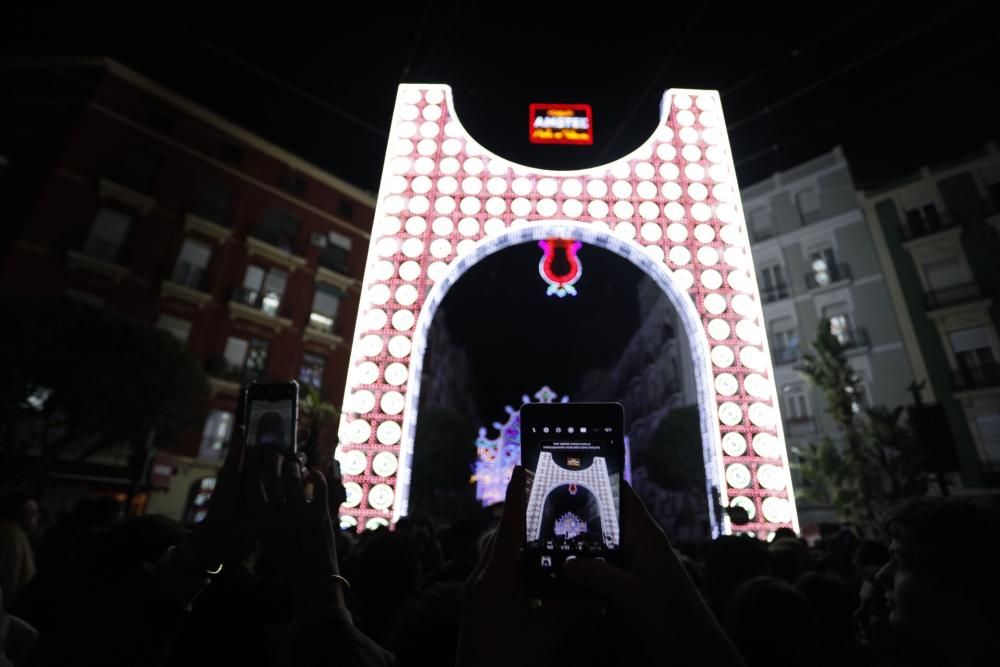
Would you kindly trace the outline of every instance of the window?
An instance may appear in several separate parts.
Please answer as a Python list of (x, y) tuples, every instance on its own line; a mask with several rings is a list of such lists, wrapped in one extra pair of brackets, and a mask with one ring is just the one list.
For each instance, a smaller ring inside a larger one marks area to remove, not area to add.
[(300, 223), (299, 219), (287, 212), (276, 208), (272, 208), (267, 211), (253, 234), (261, 240), (291, 253), (293, 249), (294, 242), (298, 234)]
[(157, 322), (156, 327), (171, 334), (183, 345), (187, 343), (191, 328), (191, 322), (166, 314), (161, 314)]
[(820, 203), (819, 194), (816, 188), (807, 188), (796, 193), (795, 198), (798, 209), (802, 217), (804, 218), (820, 210)]
[(975, 421), (985, 460), (990, 463), (995, 464), (1000, 464), (1000, 415), (988, 415), (977, 417)]
[(266, 370), (268, 351), (268, 341), (254, 338), (249, 341), (231, 336), (227, 341), (224, 353), (224, 359), (229, 375), (236, 375), (241, 379), (249, 381), (261, 378)]
[(309, 325), (312, 328), (328, 333), (333, 333), (333, 329), (336, 318), (339, 301), (343, 293), (334, 287), (317, 283), (311, 311)]
[(935, 203), (926, 203), (921, 205), (911, 207), (906, 209), (905, 213), (907, 224), (911, 231), (917, 235), (934, 231), (941, 229), (943, 225), (942, 220), (937, 207)]
[(172, 282), (194, 289), (202, 289), (205, 283), (204, 279), (211, 256), (211, 247), (206, 244), (190, 239), (186, 239), (181, 248), (173, 273)]
[(84, 253), (96, 258), (110, 262), (116, 262), (119, 257), (124, 240), (131, 222), (131, 217), (119, 211), (102, 206), (98, 213), (93, 226), (83, 248)]
[(251, 339), (244, 369), (248, 380), (254, 380), (262, 378), (266, 371), (269, 346), (267, 341), (259, 339)]
[(753, 241), (761, 241), (770, 238), (774, 235), (773, 224), (769, 209), (763, 208), (759, 208), (750, 211), (750, 225)]
[(344, 274), (348, 274), (347, 259), (352, 243), (349, 237), (332, 232), (328, 233), (328, 243), (321, 253), (319, 259), (320, 265), (328, 269)]
[(784, 278), (781, 265), (775, 265), (761, 269), (762, 295), (763, 303), (767, 303), (788, 297), (787, 285)]
[(965, 282), (965, 278), (958, 257), (950, 257), (945, 259), (927, 262), (923, 263), (922, 268), (930, 291), (959, 285)]
[(243, 367), (249, 345), (247, 340), (235, 337), (231, 337), (227, 340), (224, 352), (224, 360), (227, 366), (232, 370), (239, 372)]
[(287, 281), (287, 273), (276, 269), (267, 270), (259, 266), (249, 265), (246, 271), (242, 287), (237, 296), (238, 300), (251, 306), (258, 307), (268, 315), (277, 316), (279, 311)]
[(788, 421), (797, 422), (806, 421), (811, 418), (808, 404), (808, 400), (802, 385), (796, 384), (783, 386), (785, 416)]
[(232, 197), (232, 188), (226, 184), (218, 182), (206, 185), (199, 190), (195, 198), (192, 209), (192, 213), (208, 221), (224, 224), (228, 221), (228, 214)]
[(300, 197), (304, 196), (307, 188), (307, 181), (304, 175), (290, 167), (284, 167), (279, 178), (279, 186), (286, 191)]
[(234, 416), (232, 412), (214, 409), (211, 410), (204, 427), (199, 450), (198, 458), (205, 460), (222, 460), (233, 430)]
[(799, 355), (799, 337), (797, 328), (792, 319), (787, 317), (774, 320), (771, 325), (772, 354), (776, 363), (781, 364), (791, 363), (797, 360)]
[(949, 342), (956, 359), (959, 369), (970, 371), (995, 363), (995, 357), (987, 327), (977, 327), (948, 333)]
[(299, 380), (302, 384), (312, 386), (317, 390), (321, 390), (326, 361), (324, 358), (318, 355), (306, 353), (303, 357), (303, 360), (299, 375)]
[(810, 266), (811, 270), (810, 279), (811, 286), (815, 287), (828, 285), (841, 279), (841, 278), (832, 248), (826, 248), (815, 251), (810, 254)]
[(843, 345), (849, 345), (852, 339), (851, 334), (849, 311), (847, 303), (841, 302), (823, 308), (823, 318), (829, 322), (830, 330), (831, 334)]
[(155, 177), (159, 167), (159, 158), (143, 148), (136, 146), (130, 146), (124, 156), (113, 166), (109, 175), (110, 179), (140, 193), (147, 194), (151, 192)]

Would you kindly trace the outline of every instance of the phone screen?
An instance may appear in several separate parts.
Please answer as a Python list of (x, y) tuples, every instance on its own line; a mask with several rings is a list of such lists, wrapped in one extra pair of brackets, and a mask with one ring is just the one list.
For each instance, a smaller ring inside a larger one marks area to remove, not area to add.
[(620, 490), (624, 467), (623, 418), (622, 405), (614, 403), (564, 403), (560, 404), (525, 404), (521, 410), (522, 464), (526, 470), (524, 564), (530, 588), (538, 595), (554, 595), (566, 588), (562, 575), (565, 560), (578, 557), (598, 558), (617, 563), (621, 545)]
[(246, 400), (247, 430), (247, 446), (290, 452), (296, 452), (296, 426), (298, 394), (298, 386), (295, 381), (285, 383), (263, 384), (256, 383), (248, 387)]

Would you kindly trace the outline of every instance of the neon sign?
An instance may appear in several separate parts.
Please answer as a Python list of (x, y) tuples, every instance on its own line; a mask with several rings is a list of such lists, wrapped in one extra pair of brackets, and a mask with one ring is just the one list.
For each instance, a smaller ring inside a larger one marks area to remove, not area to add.
[[(582, 266), (577, 256), (577, 252), (583, 244), (579, 241), (564, 239), (546, 239), (538, 242), (543, 251), (543, 256), (539, 263), (539, 272), (541, 276), (548, 284), (547, 295), (555, 295), (561, 298), (568, 294), (576, 295), (575, 283), (579, 280), (582, 274)], [(561, 256), (565, 259), (565, 270), (561, 273), (556, 273), (555, 263)]]
[(592, 110), (589, 104), (550, 104), (532, 103), (529, 110), (529, 139), (530, 143), (549, 144), (566, 144), (593, 145), (592, 118)]

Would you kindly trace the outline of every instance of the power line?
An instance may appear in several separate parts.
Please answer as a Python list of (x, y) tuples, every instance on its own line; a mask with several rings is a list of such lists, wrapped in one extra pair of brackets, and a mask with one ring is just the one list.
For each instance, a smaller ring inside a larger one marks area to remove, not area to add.
[(883, 4), (886, 0), (881, 0), (865, 7), (858, 13), (836, 24), (832, 28), (803, 46), (794, 49), (785, 55), (769, 64), (750, 73), (724, 90), (720, 91), (722, 97), (728, 96), (759, 78), (773, 71), (788, 62), (795, 59), (825, 41), (831, 36), (862, 17), (870, 13)]
[(974, 4), (977, 0), (973, 0), (954, 8), (930, 22), (926, 23), (897, 39), (838, 69), (824, 77), (798, 89), (775, 102), (728, 125), (728, 130), (731, 132), (751, 122), (769, 114), (773, 111), (819, 88), (898, 46), (916, 36), (943, 22), (955, 14)]
[(755, 160), (766, 155), (775, 153), (782, 148), (794, 143), (818, 131), (874, 104), (880, 102), (921, 81), (925, 75), (943, 72), (976, 53), (989, 47), (991, 43), (981, 42), (954, 56), (948, 60), (928, 69), (922, 70), (899, 84), (827, 118), (809, 127), (781, 143), (777, 143), (767, 148), (761, 149), (734, 162), (737, 167)]
[(648, 97), (677, 52), (698, 23), (710, 4), (712, 0), (704, 0), (693, 18), (688, 21), (680, 35), (674, 42), (666, 57), (653, 76), (635, 105), (633, 105), (624, 120), (620, 122), (615, 132), (598, 157), (598, 162), (603, 162), (608, 152), (620, 136), (626, 127), (628, 127), (642, 105)]
[(302, 97), (307, 100), (332, 112), (368, 131), (383, 138), (388, 138), (388, 133), (384, 130), (324, 99), (263, 69), (257, 65), (213, 43), (146, 9), (127, 0), (122, 0), (123, 4), (197, 43), (204, 48), (213, 52), (249, 70), (273, 83)]

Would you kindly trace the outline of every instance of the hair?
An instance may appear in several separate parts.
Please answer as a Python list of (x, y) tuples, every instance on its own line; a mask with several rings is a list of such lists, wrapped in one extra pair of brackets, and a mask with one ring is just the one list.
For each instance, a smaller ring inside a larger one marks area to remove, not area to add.
[(1000, 583), (994, 575), (996, 555), (1000, 549), (1000, 513), (995, 506), (978, 499), (947, 497), (928, 497), (910, 500), (896, 507), (888, 516), (886, 527), (892, 537), (906, 545), (912, 554), (912, 566), (919, 573), (941, 582), (963, 585), (980, 599), (983, 612), (994, 618), (1000, 617), (1000, 611), (989, 602), (1000, 596)]
[(0, 520), (0, 587), (5, 597), (5, 604), (10, 607), (26, 584), (32, 579), (35, 573), (35, 564), (28, 536), (20, 526), (10, 521)]

